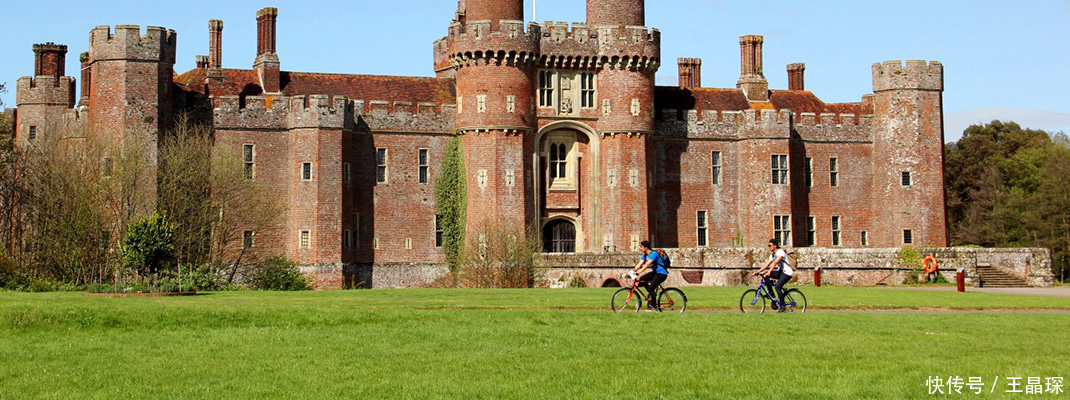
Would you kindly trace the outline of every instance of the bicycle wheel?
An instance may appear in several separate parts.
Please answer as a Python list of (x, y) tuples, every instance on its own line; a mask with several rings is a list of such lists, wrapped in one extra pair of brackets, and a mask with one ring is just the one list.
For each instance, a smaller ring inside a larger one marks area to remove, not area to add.
[(684, 312), (686, 308), (687, 299), (682, 290), (675, 288), (669, 288), (662, 291), (659, 295), (658, 302), (660, 311), (665, 312)]
[(785, 304), (787, 312), (805, 312), (807, 308), (807, 301), (805, 296), (799, 289), (791, 289), (785, 292)]
[(763, 313), (765, 310), (765, 299), (761, 295), (760, 297), (756, 289), (751, 289), (744, 292), (740, 300), (740, 310), (745, 313)]
[(637, 289), (634, 296), (631, 295), (631, 288), (622, 288), (615, 292), (612, 299), (611, 306), (615, 312), (620, 312), (626, 310), (638, 311), (643, 303), (641, 295)]

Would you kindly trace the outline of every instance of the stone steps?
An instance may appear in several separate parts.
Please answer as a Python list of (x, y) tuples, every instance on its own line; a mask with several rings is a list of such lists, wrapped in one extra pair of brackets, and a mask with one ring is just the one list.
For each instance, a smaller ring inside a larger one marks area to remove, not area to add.
[(993, 267), (985, 265), (977, 265), (977, 271), (980, 282), (980, 287), (991, 288), (1002, 288), (1025, 287), (1030, 287), (1024, 280), (1007, 274)]

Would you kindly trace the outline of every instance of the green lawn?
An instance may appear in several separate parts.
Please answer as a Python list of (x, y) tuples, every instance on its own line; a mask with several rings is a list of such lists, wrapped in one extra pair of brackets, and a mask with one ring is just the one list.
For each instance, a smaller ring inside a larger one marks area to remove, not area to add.
[[(824, 313), (757, 315), (730, 312), (670, 314), (608, 312), (612, 289), (504, 290), (417, 290), (413, 289), (283, 293), (273, 292), (228, 292), (176, 298), (87, 298), (78, 293), (31, 294), (0, 292), (0, 398), (718, 398), (928, 398), (928, 376), (981, 377), (986, 383), (982, 395), (962, 394), (957, 397), (1063, 397), (1003, 393), (1009, 377), (1070, 377), (1070, 315), (1041, 313)], [(1070, 309), (1070, 299), (973, 293), (929, 292), (869, 288), (803, 287), (814, 309)], [(745, 287), (685, 289), (696, 311), (734, 309)], [(771, 347), (779, 342), (783, 350), (776, 356)], [(998, 376), (995, 393), (988, 392)]]

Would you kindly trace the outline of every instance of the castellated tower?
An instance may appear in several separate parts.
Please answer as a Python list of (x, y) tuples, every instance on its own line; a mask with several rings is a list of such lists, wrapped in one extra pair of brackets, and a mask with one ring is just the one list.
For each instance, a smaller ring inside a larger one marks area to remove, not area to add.
[(478, 232), (484, 224), (522, 229), (534, 221), (533, 157), (533, 136), (536, 125), (532, 95), (534, 91), (534, 64), (538, 50), (539, 30), (533, 26), (526, 33), (523, 24), (523, 0), (463, 0), (459, 2), (458, 18), (451, 23), (449, 38), (449, 60), (455, 70), (457, 105), (456, 130), (462, 137), (468, 192), (468, 227), (470, 232)]
[(873, 172), (873, 206), (874, 220), (882, 222), (873, 226), (872, 244), (879, 247), (918, 246), (948, 246), (943, 169), (944, 141), (942, 120), (943, 67), (940, 62), (910, 61), (890, 61), (873, 65), (874, 115), (872, 168)]
[[(90, 32), (90, 46), (87, 64), (89, 80), (89, 94), (82, 97), (88, 98), (90, 112), (88, 124), (89, 134), (109, 147), (125, 148), (130, 140), (139, 141), (138, 146), (148, 155), (152, 166), (156, 165), (158, 138), (173, 124), (173, 67), (175, 62), (177, 37), (175, 31), (153, 26), (147, 27), (143, 35), (138, 25), (116, 25), (113, 30), (107, 26), (98, 26)], [(153, 187), (156, 180), (155, 168), (150, 168), (145, 180)], [(155, 191), (145, 195), (155, 198)]]
[(51, 43), (33, 45), (35, 60), (34, 77), (21, 77), (16, 84), (16, 104), (18, 108), (16, 127), (16, 144), (24, 146), (33, 141), (43, 139), (46, 135), (65, 134), (66, 130), (64, 117), (65, 111), (73, 107), (75, 102), (75, 79), (64, 76), (67, 46)]

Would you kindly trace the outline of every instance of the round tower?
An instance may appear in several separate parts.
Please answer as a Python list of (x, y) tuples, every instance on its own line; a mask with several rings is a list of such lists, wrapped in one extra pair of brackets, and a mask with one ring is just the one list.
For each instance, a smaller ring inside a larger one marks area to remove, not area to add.
[(523, 0), (460, 0), (456, 19), (451, 25), (447, 59), (455, 74), (457, 103), (456, 132), (462, 136), (468, 185), (468, 225), (473, 229), (485, 223), (523, 229), (534, 218), (533, 191), (531, 180), (533, 146), (531, 138), (536, 126), (533, 103), (534, 83), (534, 68), (540, 35), (537, 26), (526, 29), (523, 24)]
[(604, 25), (645, 26), (645, 0), (587, 0), (587, 23), (593, 26)]

